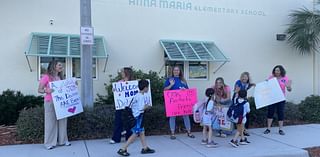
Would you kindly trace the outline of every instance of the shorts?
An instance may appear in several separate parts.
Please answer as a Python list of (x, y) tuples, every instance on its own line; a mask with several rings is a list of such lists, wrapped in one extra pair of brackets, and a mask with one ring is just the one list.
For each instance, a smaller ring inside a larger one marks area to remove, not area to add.
[(247, 121), (245, 116), (241, 116), (235, 119), (232, 118), (231, 121), (236, 124), (245, 124), (246, 122)]
[(202, 125), (208, 126), (212, 126), (213, 120), (213, 114), (211, 113), (204, 113), (202, 117)]
[(138, 135), (142, 132), (144, 132), (143, 121), (143, 114), (138, 115), (140, 116), (135, 117), (135, 124), (133, 128), (131, 130), (132, 132)]

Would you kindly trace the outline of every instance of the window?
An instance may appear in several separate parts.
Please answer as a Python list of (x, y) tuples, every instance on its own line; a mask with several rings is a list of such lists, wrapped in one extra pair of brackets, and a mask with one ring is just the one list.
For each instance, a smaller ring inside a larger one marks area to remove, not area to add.
[(173, 75), (172, 72), (172, 71), (175, 66), (179, 66), (181, 70), (184, 74), (185, 76), (184, 69), (184, 62), (180, 61), (166, 61), (165, 68), (165, 77), (169, 77)]
[[(81, 62), (80, 58), (72, 58), (72, 77), (74, 77), (80, 79), (81, 77)], [(97, 77), (97, 67), (96, 69), (97, 65), (97, 60), (95, 59), (93, 59), (92, 64), (92, 75), (95, 80)]]
[(189, 75), (188, 79), (195, 80), (207, 80), (208, 78), (208, 62), (189, 62), (189, 69), (188, 73)]
[[(63, 65), (64, 69), (63, 73), (65, 78), (69, 78), (74, 77), (78, 79), (81, 79), (81, 65), (80, 58), (73, 58), (55, 57), (39, 57), (39, 79), (40, 79), (42, 75), (46, 73), (49, 62), (53, 60), (57, 60), (61, 62)], [(94, 58), (92, 63), (94, 64), (92, 65), (93, 71), (93, 78), (96, 79), (97, 79), (97, 60), (98, 59)]]
[(66, 58), (52, 57), (40, 57), (39, 60), (40, 64), (39, 65), (39, 79), (41, 78), (43, 74), (45, 74), (49, 65), (50, 61), (55, 60), (57, 60), (62, 63), (62, 64), (64, 68), (63, 74), (65, 78), (66, 76)]

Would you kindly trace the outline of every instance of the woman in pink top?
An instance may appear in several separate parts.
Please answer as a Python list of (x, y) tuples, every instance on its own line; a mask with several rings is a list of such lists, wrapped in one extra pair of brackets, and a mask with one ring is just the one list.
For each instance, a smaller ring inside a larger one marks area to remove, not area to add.
[(215, 81), (215, 86), (214, 84), (213, 88), (215, 91), (215, 101), (217, 104), (226, 105), (231, 105), (231, 90), (229, 86), (224, 83), (224, 79), (221, 77), (217, 77)]
[[(231, 98), (231, 88), (227, 85), (224, 83), (224, 79), (221, 77), (217, 77), (215, 81), (215, 85), (211, 88), (213, 88), (215, 92), (214, 93), (214, 98), (215, 104), (219, 105), (223, 105), (227, 107), (229, 107), (231, 104), (232, 103)], [(218, 129), (218, 134), (216, 136), (225, 138), (227, 135), (225, 131), (219, 130)]]
[[(285, 135), (285, 134), (282, 128), (283, 128), (284, 112), (284, 108), (286, 101), (282, 101), (268, 106), (268, 110), (267, 119), (268, 117), (267, 124), (267, 128), (264, 132), (264, 134), (268, 134), (271, 132), (270, 130), (273, 119), (273, 116), (276, 109), (277, 109), (278, 120), (279, 126), (279, 134), (281, 135)], [(291, 86), (291, 82), (286, 75), (286, 72), (282, 65), (278, 65), (274, 67), (272, 71), (272, 76), (268, 77), (270, 78), (268, 79), (277, 78), (279, 84), (284, 95), (285, 95), (286, 89), (290, 92), (292, 90)]]
[(67, 133), (67, 118), (61, 119), (62, 120), (57, 120), (55, 112), (51, 94), (54, 90), (49, 88), (49, 82), (61, 80), (63, 79), (63, 73), (62, 75), (63, 68), (62, 63), (55, 60), (54, 60), (49, 63), (49, 65), (47, 69), (47, 74), (43, 75), (40, 81), (38, 89), (38, 93), (45, 94), (44, 99), (45, 119), (44, 144), (45, 146), (48, 150), (53, 148), (58, 145), (62, 145), (69, 146), (71, 145), (68, 140)]

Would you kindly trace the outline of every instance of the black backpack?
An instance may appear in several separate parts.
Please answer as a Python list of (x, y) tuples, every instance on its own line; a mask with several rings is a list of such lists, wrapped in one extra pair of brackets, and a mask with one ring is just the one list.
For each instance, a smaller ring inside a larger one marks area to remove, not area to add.
[(244, 108), (244, 103), (245, 105), (248, 101), (246, 99), (242, 102), (240, 103), (238, 102), (238, 98), (237, 98), (235, 103), (232, 104), (229, 108), (227, 112), (227, 116), (231, 119), (236, 119), (240, 117), (241, 116), (243, 116)]

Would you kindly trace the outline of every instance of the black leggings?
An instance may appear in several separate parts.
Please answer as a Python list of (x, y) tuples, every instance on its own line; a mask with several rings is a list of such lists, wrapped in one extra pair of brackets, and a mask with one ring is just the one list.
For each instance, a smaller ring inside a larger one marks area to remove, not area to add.
[(273, 116), (276, 109), (277, 109), (278, 121), (283, 121), (284, 119), (284, 110), (286, 101), (283, 101), (276, 103), (269, 106), (268, 105), (268, 109), (267, 118), (269, 119), (273, 119)]
[(123, 127), (126, 131), (126, 136), (125, 134), (126, 140), (132, 135), (131, 127), (128, 125), (126, 125), (128, 120), (124, 117), (123, 118), (123, 114), (125, 114), (125, 110), (116, 110), (115, 115), (114, 127), (112, 139), (113, 140), (118, 143), (121, 142), (121, 134), (123, 130)]

